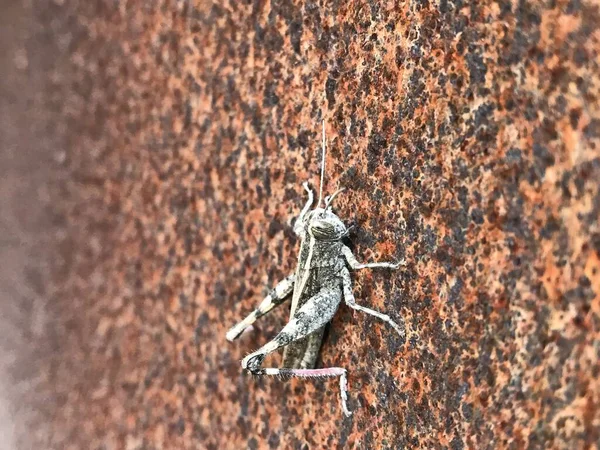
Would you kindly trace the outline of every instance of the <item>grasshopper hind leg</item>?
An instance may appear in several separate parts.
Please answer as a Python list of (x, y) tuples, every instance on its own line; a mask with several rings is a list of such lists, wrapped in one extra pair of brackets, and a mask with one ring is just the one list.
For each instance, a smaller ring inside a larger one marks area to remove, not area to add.
[(277, 306), (284, 302), (286, 298), (293, 290), (295, 281), (295, 276), (293, 273), (278, 283), (275, 287), (263, 300), (255, 310), (251, 312), (248, 316), (231, 328), (226, 335), (227, 340), (232, 341), (236, 339), (249, 329), (256, 320), (269, 312)]
[(275, 368), (268, 368), (262, 369), (263, 375), (280, 376), (290, 376), (304, 378), (316, 378), (339, 377), (341, 402), (343, 412), (348, 417), (352, 415), (352, 413), (348, 408), (347, 403), (348, 399), (347, 380), (347, 373), (346, 369), (339, 367), (328, 367), (330, 368), (314, 369), (297, 369)]
[[(346, 369), (339, 367), (316, 369), (302, 367), (303, 357), (299, 363), (300, 367), (286, 368), (262, 368), (262, 364), (266, 356), (279, 348), (284, 347), (293, 342), (297, 342), (313, 335), (320, 338), (324, 327), (331, 319), (335, 313), (341, 300), (341, 289), (335, 288), (322, 291), (312, 297), (301, 307), (290, 321), (274, 339), (242, 360), (242, 367), (256, 375), (281, 376), (290, 376), (306, 378), (340, 377), (340, 392), (343, 411), (346, 416), (352, 415), (347, 406), (347, 374)], [(313, 354), (319, 350), (314, 343), (312, 349)], [(312, 362), (307, 360), (305, 364)]]

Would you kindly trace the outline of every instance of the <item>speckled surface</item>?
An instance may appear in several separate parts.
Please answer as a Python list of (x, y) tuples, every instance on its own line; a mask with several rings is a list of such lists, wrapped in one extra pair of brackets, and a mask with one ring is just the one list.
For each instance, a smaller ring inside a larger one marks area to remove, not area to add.
[[(582, 449), (600, 447), (600, 108), (600, 14), (597, 1), (510, 1), (340, 2), (165, 2), (57, 2), (48, 13), (58, 19), (52, 31), (66, 62), (52, 80), (63, 87), (54, 124), (70, 136), (63, 164), (72, 176), (55, 195), (57, 207), (66, 217), (61, 290), (53, 307), (61, 318), (54, 329), (59, 348), (43, 368), (45, 382), (39, 391), (57, 404), (44, 444), (53, 448), (206, 449), (274, 448), (447, 449)], [(254, 307), (271, 286), (293, 270), (298, 244), (289, 225), (305, 201), (301, 181), (317, 182), (320, 119), (325, 118), (329, 143), (327, 189), (347, 188), (337, 203), (337, 213), (354, 227), (352, 247), (362, 260), (406, 258), (408, 266), (398, 273), (364, 272), (355, 275), (355, 298), (406, 323), (406, 341), (383, 324), (342, 306), (327, 332), (318, 365), (340, 365), (349, 369), (351, 419), (342, 418), (336, 381), (259, 380), (240, 373), (239, 360), (278, 332), (287, 317), (285, 307), (262, 320), (256, 333), (233, 345), (226, 342), (225, 331)]]

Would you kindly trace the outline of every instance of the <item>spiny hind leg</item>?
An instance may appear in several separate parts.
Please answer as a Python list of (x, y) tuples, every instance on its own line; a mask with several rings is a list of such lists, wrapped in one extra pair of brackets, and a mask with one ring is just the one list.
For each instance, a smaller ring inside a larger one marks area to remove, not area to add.
[(274, 339), (242, 360), (242, 367), (255, 375), (284, 376), (292, 376), (306, 378), (319, 378), (339, 376), (343, 411), (347, 416), (351, 414), (347, 407), (347, 385), (346, 370), (338, 367), (319, 369), (291, 368), (262, 368), (262, 363), (267, 355), (280, 348), (302, 339), (325, 326), (332, 318), (341, 300), (341, 292), (339, 288), (322, 291), (311, 298), (301, 307), (290, 321)]
[(292, 292), (295, 280), (295, 276), (293, 273), (278, 283), (275, 287), (263, 300), (256, 309), (245, 318), (230, 329), (226, 335), (227, 340), (232, 341), (239, 337), (247, 329), (259, 318), (270, 312), (274, 308), (284, 302), (286, 297)]
[[(265, 356), (270, 353), (293, 342), (298, 341), (324, 326), (324, 325), (330, 321), (337, 309), (341, 300), (341, 289), (337, 286), (334, 288), (323, 290), (318, 293), (306, 301), (279, 333), (269, 342), (256, 351), (246, 357), (242, 362), (242, 367), (251, 371), (258, 370)], [(256, 357), (258, 365), (252, 363)], [(262, 359), (257, 357), (262, 356)]]
[[(349, 409), (347, 403), (348, 399), (347, 378), (347, 373), (346, 369), (339, 367), (333, 367), (317, 369), (271, 368), (259, 368), (266, 355), (255, 352), (255, 354), (250, 354), (244, 361), (247, 363), (245, 368), (255, 375), (264, 375), (271, 376), (309, 378), (320, 378), (339, 377), (340, 389), (340, 394), (342, 409), (345, 415), (349, 417), (353, 414)], [(251, 369), (252, 365), (256, 368)], [(244, 366), (244, 362), (241, 364)]]
[(342, 278), (344, 301), (350, 307), (356, 310), (364, 312), (380, 319), (387, 323), (395, 329), (400, 336), (405, 337), (405, 330), (403, 325), (402, 327), (395, 322), (387, 315), (366, 307), (356, 304), (355, 298), (352, 289), (352, 284), (350, 274), (347, 268), (345, 268), (341, 271)]
[(343, 412), (348, 417), (352, 415), (352, 413), (348, 408), (347, 403), (348, 399), (347, 378), (347, 373), (346, 369), (339, 367), (328, 367), (330, 368), (314, 369), (299, 369), (277, 368), (267, 368), (263, 369), (263, 375), (279, 376), (283, 377), (287, 376), (305, 378), (318, 378), (339, 377), (341, 402)]

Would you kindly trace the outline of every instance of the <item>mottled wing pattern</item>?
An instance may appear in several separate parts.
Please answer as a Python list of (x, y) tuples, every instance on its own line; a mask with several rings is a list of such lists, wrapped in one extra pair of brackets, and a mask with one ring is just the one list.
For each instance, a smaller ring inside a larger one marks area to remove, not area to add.
[[(309, 255), (310, 245), (302, 244), (299, 260), (305, 262), (297, 271), (297, 280), (303, 279), (307, 270), (310, 271), (304, 286), (298, 281), (295, 286), (294, 298), (297, 296), (297, 301), (292, 303), (290, 318), (292, 318), (307, 301), (324, 289), (331, 290), (333, 294), (341, 300), (341, 282), (337, 283), (337, 268), (335, 264), (324, 267), (323, 255), (331, 255), (327, 244), (316, 244), (312, 256)], [(285, 347), (282, 366), (286, 368), (292, 368), (311, 369), (315, 367), (316, 362), (326, 327), (322, 327), (306, 337), (292, 343)]]
[[(323, 327), (304, 338), (291, 343), (284, 348), (282, 368), (314, 368), (320, 347), (325, 327)], [(320, 287), (318, 283), (318, 269), (313, 269), (310, 274), (303, 291), (299, 296), (298, 302), (295, 309), (291, 310), (290, 318), (305, 304), (307, 300), (318, 293)], [(302, 270), (298, 272), (303, 276), (304, 272)]]

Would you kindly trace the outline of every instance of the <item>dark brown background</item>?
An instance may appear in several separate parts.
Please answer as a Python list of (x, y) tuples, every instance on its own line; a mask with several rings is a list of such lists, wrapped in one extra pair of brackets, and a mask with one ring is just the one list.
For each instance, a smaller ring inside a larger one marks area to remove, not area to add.
[[(2, 375), (0, 418), (22, 448), (147, 449), (178, 448), (575, 449), (600, 447), (600, 135), (599, 8), (594, 1), (282, 2), (87, 1), (59, 0), (52, 2), (3, 1), (1, 19), (0, 195), (1, 219)], [(320, 122), (324, 117), (329, 141), (327, 189), (346, 188), (337, 205), (339, 215), (355, 227), (351, 242), (362, 260), (405, 258), (409, 265), (400, 272), (362, 272), (355, 275), (356, 299), (406, 323), (407, 339), (402, 341), (384, 324), (342, 306), (326, 336), (319, 365), (341, 365), (349, 369), (351, 419), (342, 418), (336, 381), (260, 380), (241, 374), (239, 360), (275, 334), (287, 318), (285, 307), (261, 321), (258, 331), (235, 345), (224, 341), (225, 330), (248, 313), (273, 284), (294, 269), (297, 243), (289, 225), (305, 201), (301, 181), (317, 184)]]

